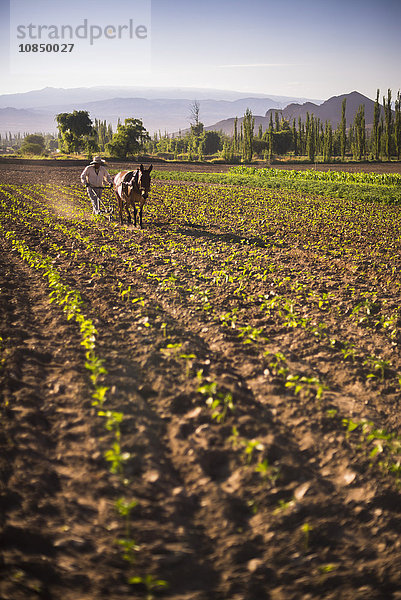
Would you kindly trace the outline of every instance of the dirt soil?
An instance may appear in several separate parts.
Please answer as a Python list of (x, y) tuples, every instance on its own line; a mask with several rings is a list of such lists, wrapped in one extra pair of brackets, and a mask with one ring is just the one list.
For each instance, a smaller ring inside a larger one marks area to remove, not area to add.
[[(79, 291), (98, 332), (96, 351), (105, 360), (108, 410), (122, 412), (121, 445), (129, 455), (123, 477), (110, 472), (104, 456), (115, 440), (92, 404), (92, 389), (78, 326), (50, 299), (47, 278), (24, 262), (6, 237), (0, 234), (0, 412), (0, 599), (5, 600), (114, 600), (161, 597), (177, 600), (401, 600), (401, 496), (397, 479), (370, 451), (360, 434), (348, 433), (341, 419), (370, 420), (383, 430), (401, 434), (400, 389), (396, 382), (401, 369), (400, 341), (373, 329), (358, 327), (349, 317), (353, 305), (344, 284), (367, 291), (382, 281), (363, 255), (370, 242), (361, 238), (358, 258), (317, 257), (316, 252), (291, 243), (291, 231), (271, 232), (277, 243), (273, 248), (260, 247), (260, 259), (279, 268), (281, 277), (313, 271), (315, 288), (322, 294), (329, 292), (341, 308), (344, 319), (329, 314), (326, 319), (333, 336), (348, 338), (365, 357), (377, 353), (392, 364), (388, 379), (368, 378), (362, 362), (343, 361), (329, 344), (321, 344), (306, 329), (284, 327), (278, 315), (262, 319), (259, 308), (235, 297), (231, 283), (217, 282), (220, 313), (237, 308), (244, 321), (262, 329), (269, 340), (268, 352), (239, 336), (235, 324), (224, 328), (206, 309), (195, 308), (190, 295), (202, 279), (190, 273), (210, 274), (236, 251), (240, 262), (247, 256), (243, 235), (219, 229), (218, 222), (206, 230), (187, 223), (145, 219), (145, 230), (125, 226), (109, 232), (98, 226), (88, 211), (78, 230), (88, 241), (73, 240), (47, 222), (18, 223), (6, 217), (2, 225), (35, 250), (51, 257), (66, 283)], [(34, 185), (75, 186), (81, 168), (0, 165), (0, 184), (17, 196)], [(306, 368), (329, 384), (322, 397), (305, 389), (296, 395), (284, 385), (271, 356), (282, 351), (294, 373)], [(236, 409), (213, 419), (196, 374), (202, 370), (205, 382), (218, 382), (221, 402), (230, 393)], [(74, 223), (74, 197), (48, 193), (47, 206), (52, 219), (67, 227)], [(138, 502), (127, 519), (115, 509), (119, 500)], [(252, 285), (253, 294), (269, 291), (270, 274)], [(129, 578), (150, 576), (168, 583), (166, 590), (153, 581), (128, 583)], [(165, 182), (153, 182), (153, 202), (162, 196)], [(136, 540), (124, 560), (120, 540)], [(316, 304), (307, 307), (312, 320), (325, 310)], [(193, 252), (182, 257), (174, 242), (185, 243)], [(388, 305), (397, 309), (399, 298), (387, 293)], [(188, 293), (173, 286), (188, 277)], [(138, 245), (138, 254), (126, 245), (134, 240)], [(120, 294), (132, 284), (132, 298)], [(114, 251), (98, 251), (107, 243)]]

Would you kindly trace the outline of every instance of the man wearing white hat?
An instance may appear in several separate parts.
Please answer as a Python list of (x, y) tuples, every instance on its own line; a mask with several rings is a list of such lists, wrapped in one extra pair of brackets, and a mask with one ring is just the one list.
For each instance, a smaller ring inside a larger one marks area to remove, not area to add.
[(87, 188), (87, 192), (91, 200), (93, 208), (93, 214), (96, 215), (100, 214), (100, 201), (102, 193), (103, 184), (106, 180), (109, 184), (113, 184), (113, 179), (104, 166), (105, 162), (100, 156), (95, 156), (91, 163), (85, 168), (81, 175), (81, 181)]

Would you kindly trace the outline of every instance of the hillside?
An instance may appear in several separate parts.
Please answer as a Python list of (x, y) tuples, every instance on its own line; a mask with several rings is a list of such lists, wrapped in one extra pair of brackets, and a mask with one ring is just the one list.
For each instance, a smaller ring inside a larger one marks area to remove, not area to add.
[[(330, 121), (333, 127), (337, 127), (341, 119), (341, 109), (343, 100), (346, 99), (346, 117), (347, 123), (351, 123), (359, 107), (363, 104), (365, 108), (365, 120), (367, 125), (372, 124), (373, 122), (374, 101), (354, 90), (352, 93), (332, 97), (319, 105), (309, 102), (302, 104), (293, 103), (288, 105), (284, 110), (280, 111), (284, 118), (290, 121), (300, 118), (305, 122), (307, 113), (312, 114), (323, 122)], [(269, 109), (265, 115), (269, 120), (272, 113), (274, 118), (274, 109)]]
[(0, 134), (10, 131), (14, 133), (23, 132), (56, 131), (54, 118), (57, 113), (78, 110), (88, 110), (92, 119), (108, 120), (115, 127), (119, 118), (123, 120), (129, 117), (141, 118), (150, 133), (157, 131), (177, 131), (189, 126), (190, 104), (196, 99), (200, 101), (200, 116), (205, 125), (209, 125), (237, 114), (242, 115), (247, 107), (257, 114), (262, 114), (271, 108), (278, 110), (283, 108), (290, 102), (303, 102), (306, 98), (292, 98), (284, 96), (269, 96), (261, 94), (249, 95), (235, 91), (194, 88), (153, 88), (106, 86), (102, 87), (66, 89), (49, 87), (24, 93), (0, 95)]
[[(333, 97), (327, 100), (320, 105), (309, 101), (302, 104), (296, 103), (288, 104), (283, 110), (272, 108), (266, 111), (265, 116), (259, 116), (255, 115), (255, 129), (256, 131), (261, 123), (263, 131), (269, 128), (270, 116), (272, 114), (274, 122), (275, 112), (279, 112), (282, 117), (290, 122), (294, 119), (298, 122), (299, 116), (304, 123), (308, 112), (318, 118), (324, 123), (327, 119), (335, 129), (341, 119), (341, 111), (342, 101), (346, 98), (346, 118), (348, 126), (352, 122), (358, 109), (362, 103), (365, 107), (365, 121), (367, 127), (373, 123), (373, 113), (374, 101), (355, 91), (351, 93)], [(229, 135), (233, 135), (235, 117), (222, 120), (205, 129), (221, 131)], [(242, 117), (238, 119), (238, 127), (240, 127), (242, 121)]]
[(2, 136), (5, 132), (18, 133), (55, 132), (56, 130), (55, 113), (48, 113), (48, 112), (35, 109), (26, 109), (10, 107), (0, 108), (0, 133)]

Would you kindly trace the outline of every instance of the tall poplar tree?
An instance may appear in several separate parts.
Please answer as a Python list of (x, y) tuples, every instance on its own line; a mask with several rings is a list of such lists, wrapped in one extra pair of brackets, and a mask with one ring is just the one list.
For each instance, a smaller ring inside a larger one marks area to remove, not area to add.
[(236, 153), (238, 152), (238, 117), (235, 117), (234, 124), (234, 129), (233, 148), (233, 152)]
[(344, 98), (342, 104), (342, 109), (340, 127), (340, 146), (341, 158), (344, 162), (345, 157), (346, 147), (346, 98)]
[(353, 153), (354, 157), (358, 160), (365, 158), (366, 150), (365, 122), (365, 108), (363, 104), (361, 104), (355, 116), (353, 126), (353, 131), (354, 135), (353, 142)]
[(384, 137), (385, 155), (388, 161), (390, 160), (392, 153), (392, 130), (393, 128), (392, 123), (392, 119), (391, 98), (392, 94), (390, 89), (388, 89), (387, 102), (384, 96), (383, 98), (383, 102), (385, 122)]
[(293, 119), (292, 128), (293, 147), (294, 151), (294, 155), (297, 156), (298, 154), (298, 138), (295, 123), (295, 119)]
[(371, 138), (372, 142), (372, 153), (375, 160), (379, 160), (380, 147), (379, 128), (380, 110), (379, 99), (380, 91), (378, 88), (375, 102), (374, 106), (373, 123), (372, 134)]
[(394, 131), (395, 145), (397, 160), (400, 160), (401, 154), (401, 95), (399, 89), (395, 103), (395, 118)]
[(307, 155), (310, 161), (314, 162), (315, 158), (316, 146), (316, 141), (315, 130), (316, 126), (315, 121), (313, 114), (309, 116), (309, 113), (307, 113), (307, 133), (306, 131), (307, 139)]
[(244, 135), (243, 148), (243, 153), (244, 159), (248, 162), (252, 162), (253, 150), (254, 124), (254, 119), (251, 110), (247, 108), (244, 115), (243, 122), (243, 131)]

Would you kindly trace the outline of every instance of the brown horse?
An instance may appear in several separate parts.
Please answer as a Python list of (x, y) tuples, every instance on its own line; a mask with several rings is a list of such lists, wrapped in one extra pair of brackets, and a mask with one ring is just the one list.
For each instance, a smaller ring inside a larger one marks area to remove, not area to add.
[(150, 188), (151, 181), (150, 174), (154, 165), (152, 165), (147, 169), (141, 164), (139, 169), (132, 171), (120, 171), (114, 178), (114, 191), (117, 199), (120, 222), (123, 225), (123, 206), (125, 206), (128, 216), (128, 223), (132, 223), (131, 214), (128, 208), (133, 207), (134, 213), (134, 224), (136, 227), (137, 221), (137, 214), (136, 201), (139, 205), (139, 222), (141, 230), (143, 228), (142, 215), (143, 207), (148, 197)]

